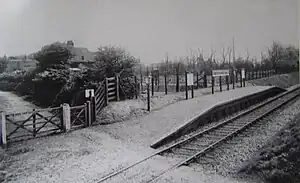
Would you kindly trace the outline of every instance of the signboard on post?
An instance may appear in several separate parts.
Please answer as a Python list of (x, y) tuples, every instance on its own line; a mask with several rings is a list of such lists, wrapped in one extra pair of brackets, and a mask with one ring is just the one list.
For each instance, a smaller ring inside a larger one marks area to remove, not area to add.
[(150, 74), (149, 76), (144, 78), (146, 79), (144, 80), (147, 85), (150, 85), (151, 80), (152, 76)]
[(245, 69), (243, 68), (242, 67), (241, 72), (242, 79), (245, 79)]
[(229, 76), (229, 69), (225, 69), (223, 70), (212, 70), (212, 75), (213, 77), (224, 76)]
[(187, 85), (189, 86), (193, 86), (194, 82), (193, 78), (194, 79), (193, 73), (187, 73)]
[[(94, 97), (94, 89), (86, 89), (85, 92), (85, 96), (86, 98), (93, 97)], [(90, 95), (91, 92), (91, 97)]]

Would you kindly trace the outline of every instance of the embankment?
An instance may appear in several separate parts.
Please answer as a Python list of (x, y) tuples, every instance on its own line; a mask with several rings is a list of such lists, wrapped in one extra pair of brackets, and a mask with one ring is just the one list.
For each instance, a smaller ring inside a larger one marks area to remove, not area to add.
[(267, 144), (263, 147), (240, 169), (240, 173), (244, 173), (250, 175), (258, 176), (262, 178), (267, 182), (274, 183), (293, 183), (300, 182), (300, 157), (299, 159), (300, 153), (300, 112), (294, 119), (279, 132), (269, 140)]
[(297, 84), (299, 83), (299, 77), (298, 72), (294, 72), (292, 73), (286, 74), (276, 75), (269, 77), (259, 79), (255, 80), (248, 81), (248, 84), (252, 85), (269, 86), (275, 86), (283, 88), (287, 88)]

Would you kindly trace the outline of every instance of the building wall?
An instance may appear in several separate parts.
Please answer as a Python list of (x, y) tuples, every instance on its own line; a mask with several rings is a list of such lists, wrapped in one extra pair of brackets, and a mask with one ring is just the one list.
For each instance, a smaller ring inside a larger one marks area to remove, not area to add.
[(8, 60), (7, 67), (6, 71), (8, 72), (12, 72), (18, 70), (23, 70), (27, 71), (34, 70), (36, 67), (37, 63), (38, 62), (32, 59), (14, 59), (12, 60)]

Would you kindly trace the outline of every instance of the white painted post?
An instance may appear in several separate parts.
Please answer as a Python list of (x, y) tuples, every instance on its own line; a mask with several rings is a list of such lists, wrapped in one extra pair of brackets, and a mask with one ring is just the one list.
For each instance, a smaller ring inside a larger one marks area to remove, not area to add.
[(1, 131), (1, 135), (0, 133), (1, 137), (1, 144), (3, 148), (6, 148), (7, 146), (7, 136), (6, 127), (6, 123), (5, 112), (2, 112), (1, 115), (1, 125), (0, 123)]
[(71, 112), (69, 104), (65, 103), (62, 105), (63, 115), (63, 125), (66, 133), (67, 132), (71, 129)]

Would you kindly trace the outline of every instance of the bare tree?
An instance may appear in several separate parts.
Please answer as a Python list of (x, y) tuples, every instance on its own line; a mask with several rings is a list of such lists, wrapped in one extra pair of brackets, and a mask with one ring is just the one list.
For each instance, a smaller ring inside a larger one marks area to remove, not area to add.
[(227, 50), (226, 52), (224, 45), (222, 48), (222, 54), (221, 52), (222, 56), (222, 64), (225, 64), (226, 62), (226, 58), (228, 54)]
[(230, 68), (231, 59), (232, 53), (232, 48), (228, 46), (227, 50), (228, 54), (228, 64)]
[(251, 61), (249, 60), (250, 56), (248, 49), (247, 47), (246, 52), (246, 61)]
[(275, 71), (275, 72), (277, 71), (277, 67), (278, 63), (280, 60), (281, 53), (283, 50), (282, 46), (278, 43), (274, 41), (272, 44), (272, 45), (268, 50), (268, 57), (272, 65), (272, 67)]

